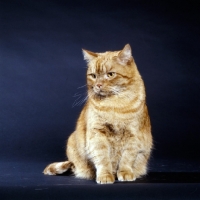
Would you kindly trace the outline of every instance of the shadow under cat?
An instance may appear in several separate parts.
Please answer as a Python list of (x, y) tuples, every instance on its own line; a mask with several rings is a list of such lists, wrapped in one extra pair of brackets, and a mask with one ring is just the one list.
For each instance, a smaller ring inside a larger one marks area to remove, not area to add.
[[(123, 182), (123, 183), (123, 184), (144, 183), (200, 183), (200, 172), (150, 172), (145, 176), (144, 176), (141, 178), (136, 179), (136, 181), (130, 182)], [(64, 173), (56, 176), (73, 176), (72, 172), (68, 171)], [(121, 182), (116, 180), (116, 184), (122, 183), (122, 182)]]

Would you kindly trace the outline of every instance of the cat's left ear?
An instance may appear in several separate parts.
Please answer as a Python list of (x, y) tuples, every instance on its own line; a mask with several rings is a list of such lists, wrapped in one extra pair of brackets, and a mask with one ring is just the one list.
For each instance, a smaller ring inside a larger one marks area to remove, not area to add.
[(89, 62), (98, 56), (96, 53), (83, 49), (82, 48), (84, 59), (85, 60), (88, 62)]
[(123, 65), (129, 64), (127, 63), (133, 60), (133, 59), (131, 51), (131, 48), (129, 44), (126, 44), (124, 48), (122, 48), (124, 49), (120, 51), (118, 55), (118, 62), (122, 64)]

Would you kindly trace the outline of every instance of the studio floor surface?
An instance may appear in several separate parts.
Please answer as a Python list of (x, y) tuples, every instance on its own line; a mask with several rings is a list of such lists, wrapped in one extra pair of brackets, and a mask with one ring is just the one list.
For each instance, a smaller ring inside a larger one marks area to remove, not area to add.
[(47, 163), (41, 162), (34, 163), (32, 162), (1, 162), (0, 183), (0, 191), (1, 199), (114, 199), (112, 200), (121, 199), (200, 199), (200, 174), (197, 170), (198, 163), (186, 163), (180, 162), (172, 163), (166, 160), (163, 160), (151, 165), (152, 168), (146, 176), (133, 182), (121, 182), (117, 181), (113, 184), (105, 185), (99, 185), (93, 180), (88, 180), (78, 179), (68, 173), (57, 176), (46, 176), (41, 173)]

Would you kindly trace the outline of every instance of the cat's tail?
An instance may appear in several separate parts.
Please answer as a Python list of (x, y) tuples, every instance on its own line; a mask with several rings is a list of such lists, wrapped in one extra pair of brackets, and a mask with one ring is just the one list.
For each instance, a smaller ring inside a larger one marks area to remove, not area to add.
[(66, 162), (57, 162), (50, 164), (44, 169), (43, 173), (46, 175), (52, 175), (61, 174), (69, 170), (70, 169), (72, 169), (73, 172), (74, 167), (73, 163), (69, 161), (64, 161)]

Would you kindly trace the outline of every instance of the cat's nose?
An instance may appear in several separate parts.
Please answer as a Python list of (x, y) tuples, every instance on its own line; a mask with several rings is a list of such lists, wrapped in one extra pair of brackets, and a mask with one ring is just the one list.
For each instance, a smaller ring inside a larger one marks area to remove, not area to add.
[(102, 87), (102, 84), (98, 83), (96, 86), (100, 88)]

